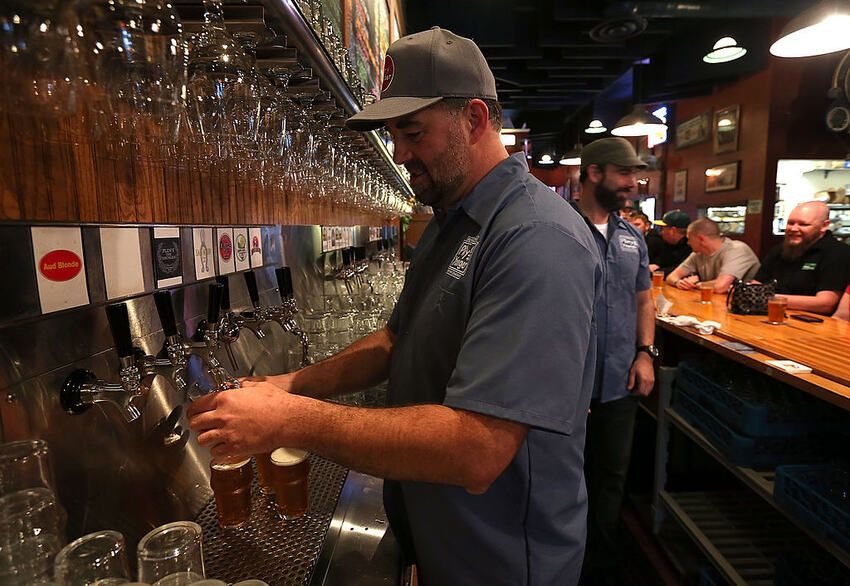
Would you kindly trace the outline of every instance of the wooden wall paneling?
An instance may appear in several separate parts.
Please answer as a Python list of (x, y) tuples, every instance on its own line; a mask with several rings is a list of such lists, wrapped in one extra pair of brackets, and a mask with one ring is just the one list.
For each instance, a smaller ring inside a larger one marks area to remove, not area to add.
[(49, 185), (51, 208), (51, 219), (65, 221), (79, 221), (79, 214), (77, 196), (76, 163), (73, 153), (73, 145), (64, 143), (50, 143), (45, 150), (45, 168), (47, 175), (46, 180)]
[(80, 222), (96, 222), (101, 220), (99, 208), (98, 192), (96, 170), (92, 145), (85, 141), (74, 146), (74, 160), (77, 204)]
[(12, 143), (15, 168), (16, 183), (20, 189), (23, 218), (42, 221), (51, 219), (50, 187), (47, 180), (48, 174), (45, 165), (44, 149), (46, 143), (41, 139), (42, 133), (41, 122), (29, 116), (17, 115), (10, 118), (13, 134)]
[(3, 113), (0, 117), (0, 220), (18, 220), (22, 218), (22, 208), (20, 198), (20, 190), (16, 181), (15, 164), (12, 151), (12, 139), (7, 115)]

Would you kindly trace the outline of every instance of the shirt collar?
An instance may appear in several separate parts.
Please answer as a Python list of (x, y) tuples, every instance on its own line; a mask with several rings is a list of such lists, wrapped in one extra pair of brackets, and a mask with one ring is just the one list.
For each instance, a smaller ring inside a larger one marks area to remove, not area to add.
[(511, 190), (505, 189), (509, 178), (517, 176), (524, 176), (528, 174), (528, 168), (524, 152), (520, 152), (512, 155), (502, 161), (480, 180), (470, 193), (451, 209), (461, 209), (480, 226), (484, 226), (496, 211), (500, 208), (502, 203), (510, 194)]

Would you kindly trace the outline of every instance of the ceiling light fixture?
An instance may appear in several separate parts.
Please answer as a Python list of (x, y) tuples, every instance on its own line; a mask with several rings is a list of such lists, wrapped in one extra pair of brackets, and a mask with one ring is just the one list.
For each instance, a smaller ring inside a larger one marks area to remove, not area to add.
[(850, 3), (846, 0), (825, 0), (803, 12), (788, 23), (783, 29), (778, 40), (770, 48), (770, 54), (779, 57), (806, 57), (826, 54), (850, 48), (850, 36), (847, 32), (850, 27)]
[(517, 140), (517, 134), (506, 134), (502, 133), (504, 134), (500, 134), (501, 143), (505, 146), (516, 146)]
[(559, 165), (570, 166), (576, 166), (581, 165), (581, 157), (582, 145), (578, 142), (573, 149), (565, 154), (559, 161)]
[(595, 134), (607, 132), (607, 129), (599, 119), (595, 119), (590, 122), (588, 126), (583, 132), (590, 134)]
[(611, 134), (616, 136), (629, 137), (646, 136), (655, 132), (666, 130), (667, 126), (659, 118), (648, 113), (641, 105), (635, 105), (632, 111), (617, 122)]
[(747, 53), (746, 49), (738, 45), (736, 40), (731, 37), (721, 37), (714, 45), (712, 50), (703, 57), (703, 61), (710, 64), (726, 63), (743, 57)]
[(538, 162), (538, 164), (545, 165), (553, 164), (554, 160), (552, 159), (551, 155), (547, 154), (543, 154)]

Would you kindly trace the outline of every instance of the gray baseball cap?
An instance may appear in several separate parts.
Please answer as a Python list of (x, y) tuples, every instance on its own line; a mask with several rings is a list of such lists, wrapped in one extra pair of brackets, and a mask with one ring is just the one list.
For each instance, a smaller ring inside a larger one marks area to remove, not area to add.
[(429, 30), (405, 36), (391, 44), (385, 58), (380, 99), (348, 119), (345, 124), (353, 130), (366, 131), (380, 128), (387, 120), (411, 114), (428, 107), (447, 97), (497, 99), (495, 80), (480, 49), (472, 40), (457, 35), (445, 29), (434, 27)]
[(592, 164), (603, 166), (607, 164), (612, 164), (624, 167), (633, 167), (644, 168), (648, 165), (638, 157), (629, 141), (621, 137), (609, 137), (595, 140), (583, 148), (581, 154), (581, 167), (585, 169)]

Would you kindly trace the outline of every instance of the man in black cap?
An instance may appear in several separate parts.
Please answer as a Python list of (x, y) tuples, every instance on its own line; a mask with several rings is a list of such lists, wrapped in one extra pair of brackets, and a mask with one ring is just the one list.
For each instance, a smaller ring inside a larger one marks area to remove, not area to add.
[(589, 497), (588, 538), (583, 584), (621, 584), (625, 578), (620, 573), (623, 561), (618, 537), (619, 517), (626, 475), (630, 460), (635, 419), (640, 397), (649, 395), (654, 385), (654, 360), (659, 353), (654, 345), (655, 315), (646, 243), (641, 233), (617, 213), (636, 189), (636, 171), (646, 166), (626, 139), (613, 137), (595, 140), (583, 149), (580, 176), (582, 195), (577, 207), (594, 226), (593, 234), (606, 268), (606, 283), (601, 304), (598, 309), (599, 333), (597, 340), (597, 372), (589, 417), (585, 455), (585, 470)]
[(660, 236), (662, 243), (655, 252), (650, 251), (650, 271), (663, 270), (665, 277), (681, 264), (692, 252), (687, 240), (687, 229), (691, 221), (687, 213), (676, 208), (665, 213), (661, 219), (654, 222), (660, 229)]
[[(500, 121), (494, 79), (479, 48), (470, 40), (437, 28), (402, 38), (390, 47), (385, 63), (381, 99), (347, 121), (351, 127), (362, 131), (386, 125), (394, 139), (394, 160), (408, 169), (417, 199), (435, 208), (435, 216), (420, 240), (402, 294), (387, 325), (329, 359), (288, 375), (244, 381), (245, 389), (208, 396), (191, 405), (190, 423), (215, 456), (261, 453), (278, 446), (301, 448), (385, 480), (385, 505), (390, 522), (411, 560), (417, 561), (421, 585), (562, 586), (578, 582), (585, 540), (586, 504), (582, 456), (586, 415), (593, 383), (596, 341), (595, 309), (602, 286), (601, 260), (588, 226), (575, 210), (529, 173), (523, 153), (509, 157), (499, 138)], [(373, 385), (389, 377), (387, 409), (362, 409), (315, 400)]]

